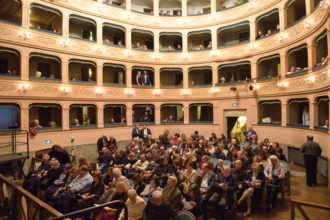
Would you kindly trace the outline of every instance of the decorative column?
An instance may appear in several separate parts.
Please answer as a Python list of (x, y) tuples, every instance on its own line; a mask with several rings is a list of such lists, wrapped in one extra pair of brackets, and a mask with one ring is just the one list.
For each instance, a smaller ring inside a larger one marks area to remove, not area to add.
[(103, 64), (101, 62), (97, 62), (96, 73), (96, 78), (97, 86), (102, 86), (103, 84)]
[(319, 115), (318, 116), (319, 111), (318, 111), (319, 109), (318, 104), (317, 100), (314, 104), (314, 115), (310, 116), (313, 117), (314, 121), (314, 126), (318, 126), (319, 124), (319, 117), (318, 119)]
[(161, 124), (161, 116), (160, 109), (160, 105), (161, 104), (157, 103), (153, 106), (155, 106), (155, 124)]
[(62, 108), (62, 126), (63, 130), (69, 130), (70, 128), (69, 109), (70, 111), (69, 106), (65, 106), (63, 107)]
[(29, 111), (28, 107), (24, 107), (26, 106), (22, 107), (21, 107), (20, 111), (21, 119), (21, 124), (20, 126), (22, 130), (28, 130), (29, 128)]
[(128, 49), (132, 49), (132, 37), (131, 28), (129, 27), (127, 27), (127, 29), (125, 33), (126, 35), (126, 42), (125, 40), (126, 48)]
[(132, 103), (126, 103), (126, 112), (127, 126), (131, 126), (133, 125), (132, 116), (132, 110), (133, 112), (132, 107)]
[(281, 54), (280, 59), (281, 68), (280, 72), (281, 70), (280, 74), (282, 79), (285, 78), (286, 74), (287, 73), (289, 68), (288, 65), (288, 56), (285, 54)]
[(285, 28), (287, 25), (287, 12), (286, 8), (280, 8), (279, 11), (279, 18), (280, 30), (281, 32), (285, 30)]
[(252, 121), (252, 125), (257, 125), (259, 120), (259, 116), (258, 105), (253, 105), (251, 106), (252, 108), (253, 116)]
[(102, 45), (103, 43), (103, 31), (102, 22), (97, 22), (96, 25), (96, 40), (98, 44)]
[(215, 29), (216, 30), (212, 30), (211, 33), (212, 46), (212, 50), (217, 50), (217, 30)]
[(126, 66), (126, 82), (127, 88), (132, 88), (132, 67), (130, 66)]
[(159, 0), (153, 0), (153, 12), (154, 16), (159, 16)]
[(189, 124), (189, 103), (184, 103), (184, 124)]
[(211, 0), (211, 13), (216, 13), (217, 9), (217, 0)]
[(21, 80), (28, 81), (29, 79), (29, 55), (24, 53), (26, 52), (24, 50), (23, 53), (21, 55), (21, 62), (20, 60), (21, 64), (20, 66), (21, 68)]
[(309, 43), (307, 49), (308, 57), (307, 55), (308, 59), (308, 64), (309, 72), (312, 72), (313, 71), (312, 68), (316, 63), (316, 46), (312, 41), (310, 45)]
[(185, 65), (182, 69), (183, 73), (183, 89), (188, 89), (189, 86), (188, 85), (189, 81), (188, 83), (188, 73), (189, 75), (188, 71), (188, 67), (186, 66)]
[(283, 100), (281, 103), (281, 126), (285, 126), (287, 125), (288, 115), (288, 107), (287, 109), (288, 104), (287, 103), (283, 103)]
[(216, 66), (213, 66), (212, 69), (212, 86), (216, 86), (216, 85), (218, 82), (218, 70)]
[[(327, 38), (328, 52), (328, 56), (330, 53), (330, 29), (329, 29), (328, 28), (327, 34)], [(330, 25), (329, 27), (330, 28)]]
[(159, 33), (158, 32), (154, 32), (154, 52), (158, 53), (160, 51), (159, 48)]
[(67, 59), (64, 60), (63, 58), (61, 64), (62, 80), (62, 84), (68, 84), (69, 80), (69, 64)]
[(187, 16), (187, 0), (182, 0), (182, 16)]
[(68, 38), (69, 36), (69, 15), (65, 13), (63, 13), (62, 26), (62, 36)]
[(24, 28), (28, 28), (29, 30), (30, 26), (30, 5), (29, 1), (21, 1), (22, 3), (22, 27)]
[(310, 129), (314, 129), (315, 121), (314, 117), (315, 113), (315, 107), (314, 109), (315, 105), (313, 101), (309, 103), (309, 112), (310, 122), (309, 127)]
[(104, 111), (103, 106), (97, 106), (97, 127), (99, 128), (103, 128), (104, 126)]
[(217, 102), (215, 103), (213, 103), (213, 124), (219, 124), (219, 118), (220, 114), (219, 109), (219, 103)]
[[(329, 118), (328, 119), (330, 123), (330, 101), (329, 103)], [(330, 129), (328, 129), (328, 133), (330, 134)], [(330, 95), (328, 95), (329, 96), (330, 98)], [(330, 175), (329, 178), (330, 180)], [(329, 185), (330, 187), (330, 184), (328, 184)], [(330, 163), (330, 159), (329, 162)], [(330, 166), (329, 167), (330, 169)], [(330, 170), (329, 171), (330, 173)], [(329, 165), (330, 165), (330, 164), (329, 164)]]
[(250, 22), (250, 42), (252, 42), (256, 41), (257, 29), (256, 31), (257, 27), (255, 19), (252, 19)]
[(154, 66), (154, 81), (155, 89), (159, 89), (160, 87), (160, 69), (157, 65), (155, 68)]
[(187, 53), (188, 51), (188, 37), (186, 32), (185, 32), (183, 33), (182, 34), (182, 52)]
[(131, 11), (131, 7), (132, 9), (131, 4), (131, 0), (126, 0), (126, 10)]
[(305, 0), (306, 10), (306, 16), (308, 16), (314, 8), (314, 0)]
[(256, 60), (252, 60), (254, 61), (251, 61), (251, 79), (255, 79), (258, 78), (258, 65)]

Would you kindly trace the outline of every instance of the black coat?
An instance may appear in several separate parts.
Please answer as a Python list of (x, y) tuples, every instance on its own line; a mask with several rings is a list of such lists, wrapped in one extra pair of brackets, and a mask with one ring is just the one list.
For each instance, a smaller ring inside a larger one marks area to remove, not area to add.
[(98, 152), (100, 152), (101, 151), (103, 147), (108, 147), (109, 145), (109, 143), (107, 139), (103, 140), (102, 136), (101, 138), (98, 139), (97, 144)]
[(164, 202), (159, 206), (155, 204), (152, 200), (153, 199), (149, 199), (143, 213), (143, 220), (171, 220), (178, 219), (178, 218), (175, 212), (171, 207), (171, 204), (166, 200), (162, 201)]
[(132, 139), (135, 137), (140, 137), (141, 133), (140, 129), (134, 127), (132, 131)]

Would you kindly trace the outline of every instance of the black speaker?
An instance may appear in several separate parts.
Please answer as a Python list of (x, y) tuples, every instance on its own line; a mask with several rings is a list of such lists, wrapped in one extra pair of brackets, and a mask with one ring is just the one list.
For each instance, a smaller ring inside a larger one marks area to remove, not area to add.
[(250, 91), (252, 91), (254, 87), (252, 86), (254, 85), (250, 85), (249, 88)]

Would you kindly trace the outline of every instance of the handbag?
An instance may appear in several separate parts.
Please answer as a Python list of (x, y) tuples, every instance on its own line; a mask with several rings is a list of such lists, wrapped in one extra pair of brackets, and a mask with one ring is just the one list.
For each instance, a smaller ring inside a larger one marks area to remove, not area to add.
[(102, 214), (103, 220), (116, 220), (116, 213), (117, 212), (113, 211), (102, 210)]

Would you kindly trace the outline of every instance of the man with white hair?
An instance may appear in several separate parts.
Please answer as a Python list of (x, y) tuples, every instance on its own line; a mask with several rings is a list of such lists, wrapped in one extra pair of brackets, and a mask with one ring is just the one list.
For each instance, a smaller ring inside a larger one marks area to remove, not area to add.
[(143, 214), (143, 220), (171, 220), (178, 219), (178, 218), (175, 211), (171, 208), (171, 204), (166, 200), (163, 200), (163, 196), (161, 191), (157, 190), (155, 190), (152, 194), (152, 199), (149, 199), (149, 200)]
[[(141, 219), (143, 214), (143, 212), (146, 206), (146, 201), (145, 203), (144, 199), (137, 195), (135, 189), (129, 189), (127, 192), (127, 196), (128, 198), (126, 202), (127, 207), (128, 211), (128, 219), (132, 220), (137, 219)], [(119, 220), (124, 220), (125, 214), (124, 209), (123, 209), (119, 217)]]
[(284, 166), (280, 163), (278, 161), (278, 157), (275, 155), (271, 155), (270, 158), (271, 163), (268, 163), (264, 171), (267, 181), (267, 194), (266, 211), (269, 212), (272, 204), (272, 208), (274, 208), (276, 204), (277, 196), (277, 195), (280, 190), (280, 180), (284, 178), (285, 177), (285, 173)]
[(113, 181), (110, 183), (109, 184), (110, 187), (115, 187), (117, 183), (122, 181), (126, 182), (127, 185), (129, 185), (128, 179), (124, 176), (122, 174), (120, 169), (118, 168), (114, 168), (113, 171)]
[(163, 191), (163, 195), (164, 199), (168, 200), (171, 204), (172, 209), (176, 210), (174, 211), (179, 211), (180, 209), (180, 207), (182, 195), (180, 191), (176, 185), (177, 185), (177, 178), (174, 176), (169, 176), (167, 181), (167, 185), (164, 189)]

